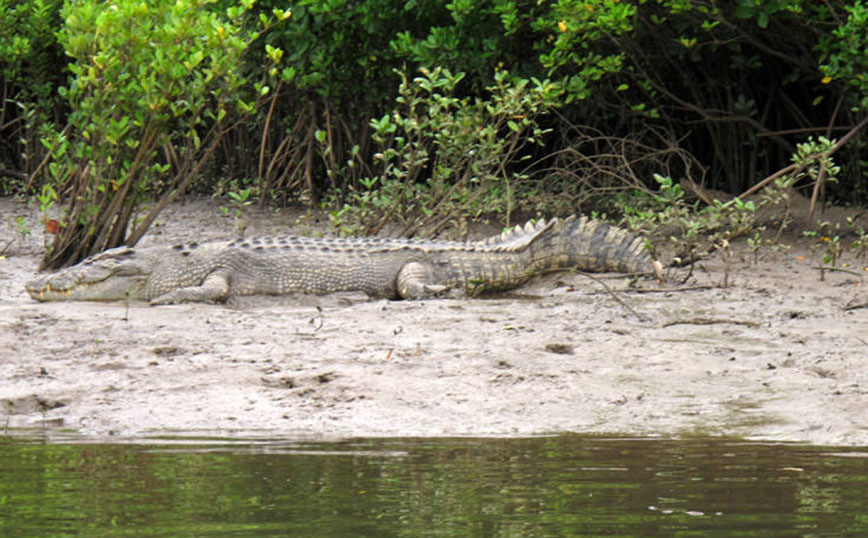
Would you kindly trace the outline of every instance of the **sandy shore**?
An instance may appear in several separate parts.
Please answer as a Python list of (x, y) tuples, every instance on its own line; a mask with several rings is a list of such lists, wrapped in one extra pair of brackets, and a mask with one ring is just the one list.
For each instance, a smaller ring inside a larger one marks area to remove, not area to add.
[[(111, 303), (35, 303), (22, 290), (36, 269), (43, 240), (36, 213), (19, 202), (0, 200), (0, 249), (9, 243), (0, 261), (0, 420), (9, 427), (62, 427), (90, 435), (131, 436), (172, 433), (358, 436), (518, 435), (563, 432), (674, 436), (715, 435), (824, 444), (868, 445), (868, 308), (846, 309), (847, 305), (868, 301), (863, 264), (847, 258), (853, 272), (818, 273), (819, 255), (797, 238), (786, 252), (766, 252), (758, 264), (736, 249), (724, 288), (724, 263), (716, 259), (701, 264), (682, 288), (666, 291), (648, 280), (640, 291), (625, 290), (623, 278), (605, 277), (624, 305), (594, 280), (575, 274), (549, 275), (507, 296), (478, 299), (442, 299), (419, 301), (372, 301), (358, 294), (321, 297), (245, 298), (226, 305), (199, 304), (157, 307)], [(172, 206), (142, 244), (232, 237), (234, 222), (220, 216), (217, 202), (205, 199)], [(295, 225), (294, 215), (249, 211), (248, 234), (289, 234)], [(23, 215), (34, 231), (27, 237), (15, 233), (13, 218)]]

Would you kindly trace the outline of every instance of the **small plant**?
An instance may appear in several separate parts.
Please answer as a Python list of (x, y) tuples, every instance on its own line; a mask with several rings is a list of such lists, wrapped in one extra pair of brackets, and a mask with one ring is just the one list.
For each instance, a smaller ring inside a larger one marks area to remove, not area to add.
[(252, 204), (254, 200), (250, 198), (253, 191), (252, 187), (238, 190), (230, 190), (225, 195), (230, 199), (231, 207), (222, 205), (219, 208), (224, 217), (234, 216), (234, 220), (236, 233), (242, 238), (246, 229), (246, 224), (243, 219), (243, 208)]
[(296, 229), (295, 233), (302, 236), (311, 237), (323, 237), (323, 232), (315, 227), (317, 219), (312, 210), (309, 207), (305, 212), (297, 217), (294, 224)]
[(26, 238), (32, 234), (32, 231), (27, 220), (26, 216), (20, 215), (10, 219), (11, 226), (15, 232), (22, 240)]
[(9, 430), (11, 418), (14, 414), (15, 410), (15, 403), (11, 400), (5, 400), (4, 404), (5, 408), (6, 420), (4, 426), (4, 435), (9, 435)]
[(822, 251), (822, 263), (819, 267), (821, 281), (825, 281), (825, 273), (827, 270), (837, 268), (843, 249), (839, 232), (841, 227), (837, 223), (833, 225), (827, 221), (818, 221), (816, 229), (803, 232), (803, 236), (814, 238), (815, 242), (810, 248), (815, 251)]
[(854, 256), (857, 260), (864, 261), (866, 253), (868, 253), (868, 232), (860, 225), (856, 225), (856, 217), (846, 217), (846, 221), (848, 229), (848, 235), (854, 235), (857, 237), (851, 241), (848, 249)]
[(823, 237), (823, 240), (826, 244), (826, 248), (823, 257), (823, 262), (831, 267), (837, 267), (843, 250), (839, 235), (835, 235), (830, 237)]
[(778, 229), (774, 238), (770, 241), (773, 246), (777, 245), (782, 233), (792, 223), (791, 209), (791, 204), (792, 200), (790, 194), (796, 179), (793, 175), (785, 175), (781, 177), (776, 178), (772, 184), (762, 189), (759, 195), (759, 207), (771, 207), (784, 206), (784, 211), (780, 218)]
[(855, 231), (857, 238), (852, 241), (849, 248), (858, 260), (865, 260), (866, 253), (868, 253), (868, 233), (864, 228), (860, 226)]
[(724, 232), (723, 236), (715, 246), (715, 248), (721, 255), (724, 261), (724, 277), (721, 286), (725, 288), (729, 286), (729, 279), (731, 271), (732, 251), (728, 233)]
[(40, 221), (44, 228), (44, 246), (47, 252), (50, 252), (54, 246), (51, 242), (51, 238), (60, 232), (61, 223), (54, 219), (50, 218), (49, 211), (55, 204), (58, 200), (58, 193), (51, 184), (47, 183), (43, 185), (41, 190), (35, 194), (35, 198), (39, 205), (40, 217)]
[(40, 211), (44, 216), (58, 200), (58, 194), (51, 184), (46, 183), (42, 187), (41, 191), (35, 195), (38, 202)]
[(804, 172), (815, 182), (820, 179), (821, 174), (825, 173), (825, 181), (835, 182), (840, 171), (840, 167), (835, 164), (831, 156), (835, 143), (827, 138), (820, 136), (815, 140), (810, 136), (806, 142), (798, 144), (796, 152), (792, 157), (793, 162), (801, 165)]
[(759, 230), (757, 230), (753, 236), (747, 238), (748, 249), (753, 254), (754, 265), (757, 265), (759, 260), (759, 251), (763, 244), (763, 241)]

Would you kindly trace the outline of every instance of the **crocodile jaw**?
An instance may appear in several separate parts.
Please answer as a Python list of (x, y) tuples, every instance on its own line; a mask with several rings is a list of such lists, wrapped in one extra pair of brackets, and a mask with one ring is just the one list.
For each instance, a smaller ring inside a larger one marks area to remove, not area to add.
[(150, 264), (135, 256), (135, 250), (125, 247), (119, 247), (91, 257), (77, 265), (63, 269), (55, 273), (43, 276), (27, 283), (25, 287), (30, 296), (37, 301), (64, 301), (75, 300), (108, 301), (145, 299), (143, 291), (152, 271)]
[(128, 276), (124, 275), (112, 275), (102, 280), (92, 281), (76, 281), (58, 273), (28, 282), (25, 286), (31, 298), (40, 302), (55, 301), (111, 301), (143, 299), (141, 291), (147, 279), (147, 275)]

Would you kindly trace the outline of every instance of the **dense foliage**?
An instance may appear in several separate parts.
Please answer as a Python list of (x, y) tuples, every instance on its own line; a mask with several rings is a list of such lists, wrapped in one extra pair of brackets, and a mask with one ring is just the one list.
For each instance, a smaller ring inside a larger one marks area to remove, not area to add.
[[(847, 202), (866, 202), (865, 137), (856, 129), (868, 111), (868, 8), (862, 1), (754, 0), (448, 0), (261, 0), (97, 1), (89, 0), (1, 0), (0, 5), (0, 125), (0, 169), (3, 193), (38, 193), (41, 204), (64, 203), (61, 232), (45, 264), (59, 265), (108, 246), (137, 240), (166, 201), (192, 187), (208, 192), (244, 189), (265, 201), (301, 200), (327, 204), (348, 232), (374, 231), (384, 215), (401, 213), (410, 230), (479, 216), (480, 205), (502, 213), (573, 212), (607, 207), (612, 189), (659, 189), (654, 174), (739, 194), (788, 164), (807, 138), (846, 139), (847, 145), (833, 146), (840, 171), (827, 193)], [(475, 145), (483, 143), (487, 160), (499, 161), (496, 173), (478, 168), (480, 160), (455, 158)], [(454, 84), (410, 97), (432, 72), (452, 77)], [(796, 188), (827, 184), (822, 173), (797, 177)], [(494, 134), (468, 139), (457, 127), (460, 119), (466, 128)], [(423, 162), (408, 150), (411, 137), (427, 151)], [(145, 198), (158, 202), (137, 221)], [(545, 103), (534, 100), (532, 89), (545, 87)], [(524, 91), (507, 103), (503, 91)], [(449, 203), (438, 202), (435, 192), (448, 193)], [(406, 100), (424, 97), (416, 110)], [(516, 143), (492, 144), (508, 136)], [(523, 102), (527, 110), (507, 107)]]

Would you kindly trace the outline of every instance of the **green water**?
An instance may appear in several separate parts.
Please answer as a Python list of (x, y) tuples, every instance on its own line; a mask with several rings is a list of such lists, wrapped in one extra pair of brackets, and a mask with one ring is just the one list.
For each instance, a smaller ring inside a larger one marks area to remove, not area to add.
[(565, 537), (584, 536), (773, 537), (868, 536), (868, 451), (713, 440), (638, 440), (565, 436), (513, 439), (364, 439), (330, 443), (245, 439), (155, 439), (123, 444), (95, 443), (73, 439), (52, 443), (9, 435), (0, 437), (0, 537), (122, 536), (200, 537), (341, 536), (464, 536)]

